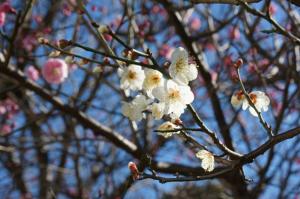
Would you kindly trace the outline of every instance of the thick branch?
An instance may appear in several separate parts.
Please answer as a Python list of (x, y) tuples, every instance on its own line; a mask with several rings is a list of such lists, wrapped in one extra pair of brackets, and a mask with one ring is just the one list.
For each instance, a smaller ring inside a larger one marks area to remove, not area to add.
[[(221, 4), (236, 4), (236, 5), (240, 2), (236, 0), (191, 0), (191, 3), (196, 4), (204, 3), (209, 4), (214, 4), (212, 3), (218, 4), (216, 3)], [(262, 0), (243, 0), (248, 3), (254, 3), (259, 2)]]
[(47, 91), (32, 81), (28, 81), (24, 78), (23, 74), (19, 71), (14, 71), (10, 68), (6, 67), (2, 64), (0, 64), (0, 72), (10, 77), (16, 81), (22, 86), (28, 89), (34, 91), (38, 95), (48, 101), (58, 109), (64, 113), (70, 115), (78, 120), (83, 125), (93, 130), (96, 135), (100, 135), (104, 137), (109, 140), (117, 146), (123, 149), (129, 153), (137, 157), (139, 156), (136, 145), (125, 138), (113, 130), (105, 126), (90, 118), (85, 114), (70, 106), (65, 104), (58, 98), (53, 96)]
[(275, 146), (275, 145), (288, 139), (290, 139), (300, 134), (300, 127), (296, 127), (296, 128), (289, 130), (283, 133), (277, 135), (273, 137), (266, 142), (255, 150), (249, 153), (242, 158), (242, 163), (244, 164), (252, 162), (255, 158), (264, 153), (268, 150)]

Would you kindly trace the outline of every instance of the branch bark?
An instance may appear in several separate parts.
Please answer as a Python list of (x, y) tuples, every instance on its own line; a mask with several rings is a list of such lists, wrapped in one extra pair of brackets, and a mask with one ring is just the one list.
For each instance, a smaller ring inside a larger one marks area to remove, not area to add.
[[(207, 4), (234, 4), (238, 5), (239, 3), (239, 1), (235, 0), (191, 0), (191, 3), (196, 4), (204, 3)], [(250, 3), (256, 3), (262, 1), (260, 0), (244, 0), (245, 2)]]

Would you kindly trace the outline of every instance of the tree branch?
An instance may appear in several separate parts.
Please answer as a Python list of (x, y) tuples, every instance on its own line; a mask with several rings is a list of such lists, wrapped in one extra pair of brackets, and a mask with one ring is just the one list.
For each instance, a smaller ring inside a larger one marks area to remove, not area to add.
[[(191, 0), (191, 3), (196, 4), (204, 3), (207, 4), (233, 4), (238, 5), (239, 3), (239, 1), (237, 0)], [(245, 2), (250, 3), (256, 3), (262, 1), (260, 0), (244, 0)]]

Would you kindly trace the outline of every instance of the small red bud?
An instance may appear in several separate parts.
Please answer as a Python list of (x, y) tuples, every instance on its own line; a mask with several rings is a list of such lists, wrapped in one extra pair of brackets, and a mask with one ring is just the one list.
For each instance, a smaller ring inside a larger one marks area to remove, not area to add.
[(84, 14), (84, 10), (80, 9), (76, 12), (80, 15), (83, 15)]
[(57, 46), (62, 49), (67, 47), (71, 45), (71, 42), (68, 40), (62, 39), (60, 40), (56, 43)]
[(136, 60), (139, 56), (135, 51), (131, 51), (131, 58), (132, 60)]
[(183, 124), (182, 119), (181, 121), (178, 117), (174, 122), (175, 125), (181, 126)]
[(122, 53), (122, 54), (124, 57), (128, 57), (129, 51), (128, 49), (124, 49)]
[(233, 66), (237, 69), (238, 69), (243, 65), (243, 61), (240, 57), (234, 64)]
[(139, 178), (139, 172), (137, 167), (135, 163), (133, 162), (129, 162), (128, 165), (128, 167), (131, 172), (133, 179), (135, 180)]
[(168, 68), (169, 67), (171, 63), (169, 62), (165, 62), (163, 65), (163, 67)]
[(108, 65), (106, 64), (110, 64), (110, 61), (108, 57), (104, 57), (103, 62), (103, 64)]

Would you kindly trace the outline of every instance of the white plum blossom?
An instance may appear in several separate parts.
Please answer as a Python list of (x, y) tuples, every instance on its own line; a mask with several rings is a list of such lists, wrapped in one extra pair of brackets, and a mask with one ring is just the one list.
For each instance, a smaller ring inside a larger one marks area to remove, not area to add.
[(213, 154), (206, 150), (201, 150), (197, 152), (196, 155), (197, 158), (201, 159), (202, 162), (201, 165), (204, 170), (210, 172), (214, 170), (214, 158)]
[[(176, 125), (169, 121), (167, 121), (165, 122), (159, 126), (157, 130), (162, 131), (171, 130), (175, 130), (175, 129), (180, 127)], [(181, 132), (179, 131), (176, 131), (172, 132), (158, 132), (158, 134), (165, 137), (166, 138), (170, 137), (174, 134), (178, 134)]]
[(145, 69), (145, 78), (143, 84), (143, 89), (147, 94), (148, 96), (152, 98), (153, 97), (152, 92), (153, 89), (157, 87), (162, 86), (164, 82), (164, 79), (162, 73), (156, 70), (150, 69)]
[(246, 100), (244, 95), (242, 91), (241, 90), (237, 92), (232, 95), (231, 99), (231, 103), (233, 107), (237, 108), (241, 107), (242, 103), (243, 105), (244, 100)]
[(144, 71), (141, 66), (135, 65), (130, 65), (127, 67), (123, 67), (118, 69), (118, 73), (121, 78), (121, 83), (120, 88), (124, 90), (125, 91), (128, 95), (130, 90), (137, 91), (142, 89), (144, 78), (145, 80), (145, 76)]
[[(258, 111), (259, 112), (264, 112), (268, 111), (268, 107), (270, 103), (270, 99), (269, 98), (264, 92), (258, 91), (254, 91), (250, 93), (249, 94), (250, 98), (253, 103)], [(258, 115), (254, 108), (250, 106), (247, 100), (244, 100), (242, 108), (245, 110), (249, 107), (249, 111), (253, 116), (258, 117)]]
[(180, 47), (178, 48), (176, 48), (172, 54), (171, 59), (171, 64), (169, 68), (169, 73), (172, 78), (177, 81), (184, 84), (188, 84), (188, 82), (193, 80), (197, 78), (198, 73), (196, 65), (188, 63), (188, 54), (186, 50), (184, 48)]
[(165, 112), (165, 107), (166, 109), (165, 103), (153, 103), (153, 104), (149, 106), (149, 110), (150, 110), (154, 119), (158, 120), (162, 118), (166, 111)]
[(144, 115), (143, 111), (145, 111), (146, 110), (148, 105), (150, 102), (151, 101), (147, 100), (145, 96), (141, 95), (137, 95), (133, 101), (131, 102), (122, 102), (122, 114), (130, 119), (130, 120), (135, 121), (139, 121), (143, 119)]
[[(270, 99), (269, 98), (264, 92), (258, 91), (254, 91), (249, 93), (249, 96), (252, 102), (255, 106), (259, 113), (260, 112), (266, 112), (270, 103)], [(231, 103), (234, 107), (238, 108), (242, 105), (242, 109), (245, 110), (249, 107), (249, 111), (253, 116), (257, 117), (258, 115), (254, 108), (249, 105), (248, 101), (242, 91), (237, 91), (231, 98)]]
[(152, 93), (154, 97), (158, 99), (161, 102), (165, 103), (166, 107), (166, 114), (171, 114), (169, 115), (173, 118), (179, 118), (188, 104), (192, 103), (194, 99), (194, 95), (189, 86), (184, 85), (180, 85), (175, 82), (172, 80), (167, 80), (163, 86), (158, 87), (154, 89)]

